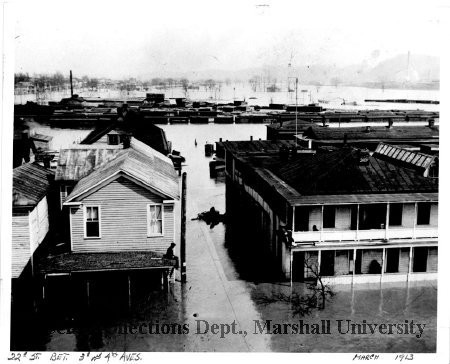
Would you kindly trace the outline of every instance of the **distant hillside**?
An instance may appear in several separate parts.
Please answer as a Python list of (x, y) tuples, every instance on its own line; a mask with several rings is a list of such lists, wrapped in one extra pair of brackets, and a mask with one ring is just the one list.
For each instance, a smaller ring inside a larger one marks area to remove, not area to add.
[(288, 76), (298, 76), (301, 84), (344, 84), (361, 85), (374, 84), (383, 85), (406, 84), (410, 85), (419, 84), (439, 84), (440, 72), (440, 65), (438, 57), (423, 55), (410, 55), (408, 68), (408, 54), (402, 54), (382, 61), (374, 65), (370, 65), (366, 62), (344, 67), (337, 67), (336, 65), (314, 64), (297, 65), (290, 67), (286, 65), (274, 65), (244, 69), (238, 71), (210, 70), (186, 73), (179, 75), (191, 79), (206, 79), (210, 78), (226, 80), (226, 79), (246, 81), (253, 77), (258, 77), (266, 83), (278, 82), (286, 82)]

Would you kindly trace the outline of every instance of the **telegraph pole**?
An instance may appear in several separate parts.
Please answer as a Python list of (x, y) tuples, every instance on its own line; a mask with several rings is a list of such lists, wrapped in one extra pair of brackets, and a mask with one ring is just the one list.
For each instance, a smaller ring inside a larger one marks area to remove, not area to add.
[(187, 175), (185, 171), (182, 175), (182, 184), (181, 207), (181, 228), (180, 251), (180, 266), (181, 282), (184, 283), (186, 282), (186, 177)]

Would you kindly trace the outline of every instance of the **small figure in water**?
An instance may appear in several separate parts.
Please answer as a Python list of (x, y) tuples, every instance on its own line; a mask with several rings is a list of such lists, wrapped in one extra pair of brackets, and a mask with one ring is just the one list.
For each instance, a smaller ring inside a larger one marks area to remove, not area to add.
[(215, 226), (220, 222), (224, 222), (225, 220), (225, 214), (222, 214), (213, 207), (211, 207), (209, 211), (205, 211), (201, 213), (198, 214), (197, 217), (192, 219), (193, 220), (202, 220), (206, 222), (210, 227), (211, 229)]
[(197, 142), (195, 138), (195, 147), (197, 147)]

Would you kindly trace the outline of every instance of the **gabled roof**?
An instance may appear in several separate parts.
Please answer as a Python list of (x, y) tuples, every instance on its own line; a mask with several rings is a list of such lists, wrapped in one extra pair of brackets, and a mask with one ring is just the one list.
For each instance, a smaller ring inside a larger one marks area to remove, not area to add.
[(169, 153), (170, 149), (166, 137), (164, 130), (153, 124), (142, 121), (140, 122), (121, 122), (117, 121), (107, 126), (99, 126), (86, 136), (86, 138), (79, 144), (94, 144), (105, 135), (113, 133), (122, 134), (129, 134), (161, 153), (165, 155)]
[(93, 192), (103, 184), (120, 176), (124, 176), (144, 185), (161, 195), (174, 199), (179, 199), (179, 186), (177, 174), (170, 159), (139, 141), (133, 138), (131, 138), (130, 148), (120, 150), (117, 154), (115, 158), (97, 168), (77, 183), (72, 192), (67, 198), (66, 203), (75, 201), (82, 195)]
[(95, 146), (75, 145), (69, 149), (61, 149), (57, 166), (55, 180), (74, 181), (78, 181), (86, 176), (96, 168), (116, 158), (119, 152), (123, 151), (123, 146), (119, 145), (111, 146)]
[(54, 177), (54, 173), (51, 171), (37, 164), (31, 163), (27, 163), (13, 169), (13, 207), (34, 207), (47, 195)]

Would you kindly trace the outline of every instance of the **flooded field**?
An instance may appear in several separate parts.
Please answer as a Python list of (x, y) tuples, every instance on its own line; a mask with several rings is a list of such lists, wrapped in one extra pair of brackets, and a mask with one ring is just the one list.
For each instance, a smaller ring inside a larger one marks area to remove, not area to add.
[[(59, 290), (65, 284), (55, 282), (53, 295), (49, 303), (53, 309), (38, 316), (13, 316), (12, 346), (15, 350), (102, 351), (264, 351), (291, 352), (435, 352), (436, 346), (437, 283), (433, 282), (410, 284), (379, 284), (332, 287), (336, 294), (323, 310), (304, 317), (294, 316), (294, 307), (288, 302), (266, 303), (264, 298), (282, 293), (289, 295), (291, 291), (290, 283), (254, 278), (267, 268), (253, 260), (243, 261), (229, 251), (229, 227), (221, 224), (211, 228), (201, 221), (191, 219), (213, 206), (221, 212), (225, 212), (225, 181), (221, 179), (210, 179), (208, 163), (211, 159), (204, 157), (204, 144), (219, 140), (244, 140), (266, 138), (265, 125), (168, 125), (162, 126), (174, 148), (186, 156), (187, 188), (187, 285), (182, 285), (177, 281), (171, 285), (168, 293), (163, 292), (145, 276), (134, 276), (130, 310), (124, 300), (126, 287), (121, 276), (99, 282), (90, 306), (86, 308), (82, 294), (78, 294), (76, 281), (71, 281), (66, 295)], [(355, 323), (392, 324), (411, 323), (425, 325), (420, 337), (409, 332), (399, 334), (339, 332), (338, 321)], [(261, 332), (255, 322), (263, 323), (271, 319), (273, 324), (298, 324), (299, 320), (309, 325), (330, 321), (330, 333), (305, 334)], [(88, 134), (89, 130), (66, 130), (34, 125), (41, 133), (54, 136), (55, 148), (69, 145)], [(299, 292), (306, 287), (297, 283), (292, 289)], [(212, 329), (212, 324), (219, 324), (216, 334)], [(230, 332), (221, 334), (221, 328)]]
[[(429, 111), (439, 111), (439, 105), (427, 104), (417, 104), (365, 102), (365, 99), (396, 99), (429, 100), (439, 101), (439, 90), (382, 89), (351, 86), (327, 86), (299, 85), (297, 100), (299, 105), (313, 103), (320, 103), (324, 108), (339, 109), (372, 109), (389, 110), (393, 109), (408, 110), (419, 109)], [(167, 98), (185, 97), (194, 100), (227, 103), (236, 100), (246, 100), (249, 105), (267, 106), (271, 103), (295, 104), (295, 92), (287, 92), (287, 84), (279, 84), (280, 91), (270, 92), (254, 89), (246, 82), (226, 84), (218, 84), (213, 87), (206, 87), (202, 86), (197, 89), (190, 89), (186, 92), (181, 87), (163, 88), (152, 87), (147, 91), (130, 91), (108, 90), (91, 91), (87, 90), (74, 90), (81, 96), (91, 98), (109, 98), (130, 99), (138, 97), (145, 97), (147, 92), (164, 93)], [(68, 89), (64, 92), (49, 92), (40, 94), (40, 101), (46, 103), (50, 101), (59, 101), (64, 97), (70, 97), (70, 93)], [(23, 95), (15, 95), (15, 104), (24, 104), (28, 101), (36, 101), (36, 94), (25, 94)]]

